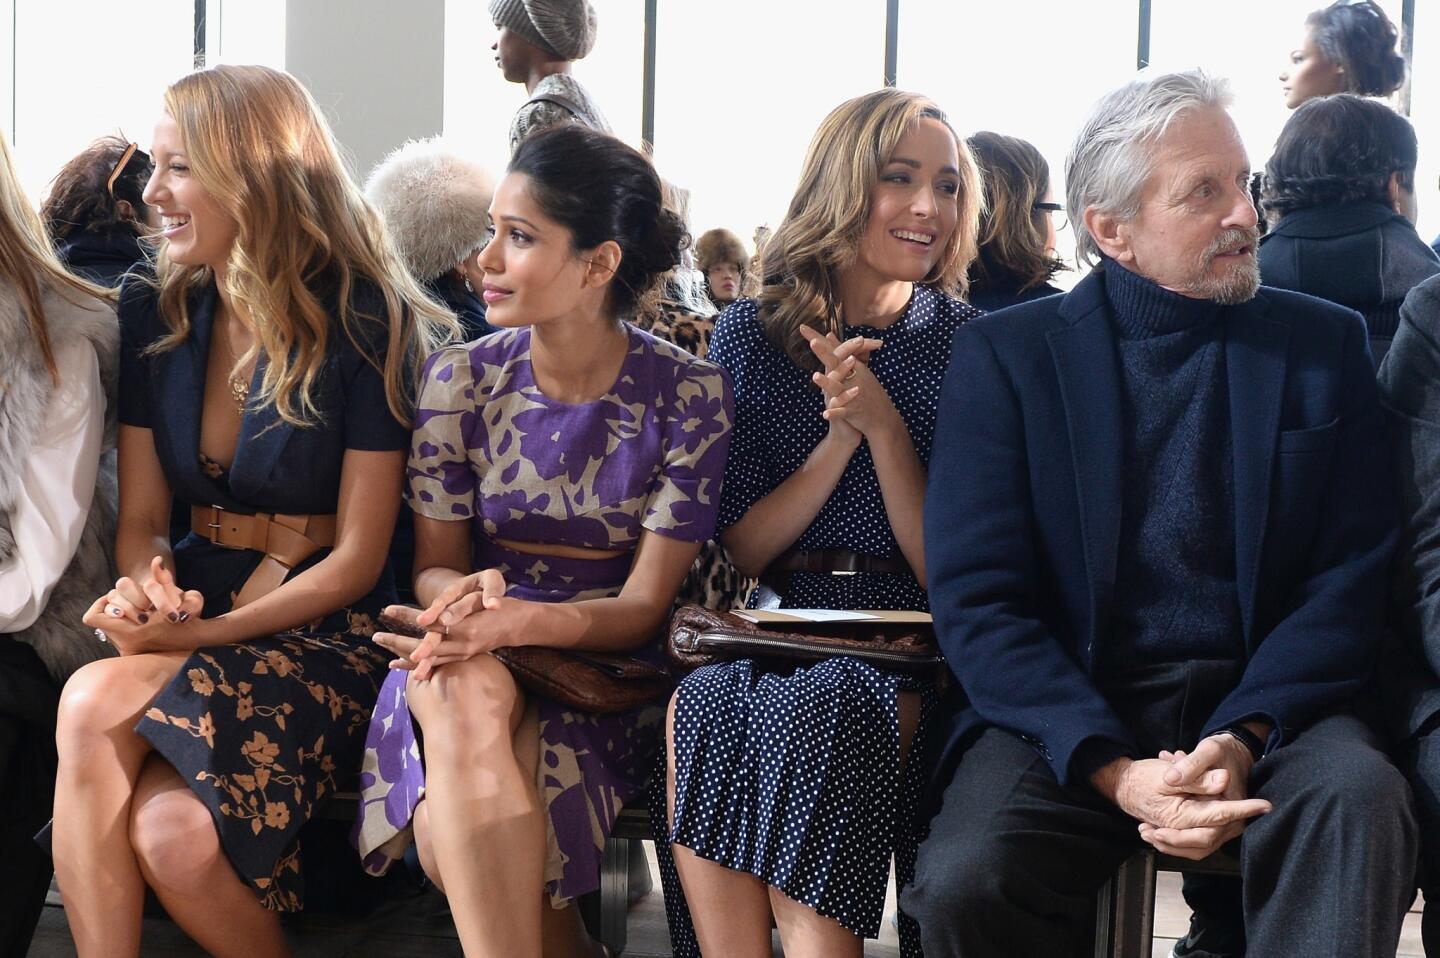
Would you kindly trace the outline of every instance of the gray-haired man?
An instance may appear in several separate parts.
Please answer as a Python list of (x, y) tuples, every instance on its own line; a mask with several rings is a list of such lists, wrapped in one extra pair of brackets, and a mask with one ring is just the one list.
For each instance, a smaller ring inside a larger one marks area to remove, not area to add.
[(930, 598), (941, 643), (964, 691), (940, 763), (944, 794), (902, 905), (920, 922), (926, 956), (1077, 955), (1088, 951), (1093, 893), (1125, 857), (1146, 846), (1197, 859), (1239, 838), (1249, 954), (1268, 957), (1393, 955), (1414, 875), (1417, 830), (1406, 783), (1346, 705), (1373, 670), (1396, 522), (1382, 420), (1363, 325), (1357, 313), (1302, 295), (1258, 287), (1248, 159), (1231, 120), (1225, 84), (1195, 71), (1135, 82), (1105, 97), (1078, 136), (1067, 166), (1067, 200), (1082, 256), (1100, 263), (1073, 291), (974, 320), (957, 332), (932, 457), (925, 516)]

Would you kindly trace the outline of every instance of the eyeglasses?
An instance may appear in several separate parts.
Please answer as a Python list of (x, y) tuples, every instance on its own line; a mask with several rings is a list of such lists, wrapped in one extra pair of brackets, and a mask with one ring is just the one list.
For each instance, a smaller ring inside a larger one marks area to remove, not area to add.
[(108, 177), (106, 183), (107, 192), (113, 199), (115, 182), (122, 176), (132, 159), (138, 156), (143, 163), (148, 165), (151, 161), (149, 155), (138, 148), (136, 143), (130, 142), (117, 163)]
[(1037, 202), (1032, 205), (1032, 211), (1037, 214), (1043, 213), (1048, 216), (1057, 233), (1065, 228), (1068, 224), (1065, 208), (1062, 204), (1051, 202)]

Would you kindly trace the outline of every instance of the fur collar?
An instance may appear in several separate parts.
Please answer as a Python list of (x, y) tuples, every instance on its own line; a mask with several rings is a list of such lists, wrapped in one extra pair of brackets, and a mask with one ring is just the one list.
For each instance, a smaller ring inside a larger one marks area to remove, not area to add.
[[(79, 617), (94, 598), (113, 585), (113, 548), (116, 510), (114, 464), (119, 353), (117, 321), (112, 307), (104, 301), (44, 288), (41, 296), (53, 352), (58, 353), (77, 338), (87, 339), (96, 351), (107, 402), (104, 454), (94, 502), (77, 552), (37, 623), (13, 636), (34, 646), (53, 674), (59, 679), (104, 651), (78, 623)], [(18, 295), (12, 284), (0, 282), (0, 403), (0, 560), (12, 555), (15, 547), (8, 516), (15, 504), (28, 453), (45, 427), (44, 419), (54, 388), (40, 349), (31, 332)]]

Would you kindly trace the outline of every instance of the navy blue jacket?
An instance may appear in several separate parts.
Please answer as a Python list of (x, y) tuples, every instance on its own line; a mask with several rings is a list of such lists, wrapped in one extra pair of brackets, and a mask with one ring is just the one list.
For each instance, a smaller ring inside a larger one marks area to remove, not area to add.
[[(1081, 744), (1095, 737), (1133, 746), (1132, 736), (1091, 681), (1090, 668), (1111, 616), (1120, 524), (1123, 418), (1118, 351), (1102, 273), (1096, 270), (1067, 295), (1024, 304), (972, 321), (957, 332), (943, 391), (925, 506), (926, 559), (931, 603), (941, 646), (968, 699), (953, 716), (943, 748), (941, 769), (949, 767), (972, 730), (989, 723), (1022, 735), (1047, 759), (1060, 781), (1069, 781), (1072, 756)], [(1378, 651), (1387, 565), (1397, 537), (1393, 483), (1365, 328), (1356, 313), (1302, 294), (1262, 288), (1254, 300), (1224, 311), (1234, 465), (1237, 585), (1248, 660), (1243, 675), (1206, 723), (1205, 734), (1233, 722), (1260, 718), (1274, 723), (1273, 748), (1327, 710), (1351, 698), (1372, 672)]]
[(1380, 202), (1357, 202), (1310, 208), (1290, 213), (1280, 220), (1261, 241), (1258, 257), (1263, 282), (1269, 286), (1306, 293), (1359, 311), (1366, 322), (1374, 362), (1377, 370), (1398, 328), (1400, 306), (1412, 288), (1440, 271), (1440, 257), (1421, 239), (1410, 221)]

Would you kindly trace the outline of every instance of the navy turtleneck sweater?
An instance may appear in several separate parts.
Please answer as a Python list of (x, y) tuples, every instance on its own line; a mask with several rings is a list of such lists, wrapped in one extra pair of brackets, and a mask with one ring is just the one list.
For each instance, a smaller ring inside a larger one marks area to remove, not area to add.
[(1122, 510), (1110, 638), (1100, 647), (1096, 671), (1111, 676), (1133, 666), (1203, 659), (1241, 659), (1245, 653), (1236, 585), (1233, 464), (1225, 355), (1225, 310), (1215, 302), (1182, 297), (1108, 260), (1104, 264), (1105, 286), (1118, 341), (1124, 421)]

